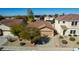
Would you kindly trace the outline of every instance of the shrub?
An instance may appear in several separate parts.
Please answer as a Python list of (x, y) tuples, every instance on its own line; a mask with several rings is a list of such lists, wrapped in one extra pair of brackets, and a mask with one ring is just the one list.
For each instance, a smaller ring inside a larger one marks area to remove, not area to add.
[(71, 35), (69, 34), (69, 36), (73, 36)]
[(63, 36), (59, 36), (59, 39), (63, 39), (64, 37)]
[(77, 37), (77, 35), (73, 35), (76, 37)]
[(69, 40), (71, 41), (75, 41), (75, 38), (74, 37), (70, 37)]
[(79, 42), (77, 42), (75, 43), (79, 45)]
[(20, 41), (20, 45), (23, 46), (27, 43), (21, 42)]
[(69, 43), (65, 40), (62, 40), (63, 45), (64, 44), (68, 44)]
[(19, 41), (22, 41), (24, 39), (20, 38), (19, 37)]

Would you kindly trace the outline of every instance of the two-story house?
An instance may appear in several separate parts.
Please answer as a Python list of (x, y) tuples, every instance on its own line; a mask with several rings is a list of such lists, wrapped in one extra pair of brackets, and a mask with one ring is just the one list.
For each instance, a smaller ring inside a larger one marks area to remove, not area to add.
[(62, 16), (58, 16), (55, 20), (55, 28), (60, 35), (64, 35), (66, 36), (70, 35), (68, 36), (75, 35), (79, 35), (79, 15), (77, 14), (69, 14)]
[(48, 15), (44, 17), (44, 21), (47, 21), (51, 23), (52, 25), (54, 23), (55, 17), (51, 15)]

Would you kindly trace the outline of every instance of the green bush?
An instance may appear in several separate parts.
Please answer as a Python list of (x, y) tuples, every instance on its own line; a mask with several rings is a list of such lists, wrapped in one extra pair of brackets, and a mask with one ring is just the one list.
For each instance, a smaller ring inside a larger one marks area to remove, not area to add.
[(75, 38), (74, 37), (70, 37), (69, 40), (71, 41), (75, 41)]
[(79, 42), (77, 42), (75, 43), (79, 45)]
[(62, 40), (63, 45), (64, 44), (68, 44), (69, 43), (65, 40)]
[(21, 42), (20, 41), (20, 45), (23, 46), (27, 43)]
[(59, 39), (63, 39), (64, 37), (63, 36), (59, 36)]

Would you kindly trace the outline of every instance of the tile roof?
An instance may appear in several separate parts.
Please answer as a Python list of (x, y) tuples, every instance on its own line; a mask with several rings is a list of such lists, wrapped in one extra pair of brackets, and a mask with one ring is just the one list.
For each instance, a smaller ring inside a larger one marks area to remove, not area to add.
[(0, 20), (0, 24), (3, 24), (7, 26), (19, 25), (21, 24), (23, 20), (21, 19), (11, 19), (13, 20), (9, 19), (5, 19), (1, 21)]
[(53, 26), (50, 22), (38, 20), (38, 21), (33, 22), (27, 25), (27, 27), (33, 27), (41, 29), (45, 27), (49, 28), (50, 29), (54, 29), (54, 24)]
[(68, 21), (73, 20), (79, 20), (79, 14), (67, 14), (69, 15), (59, 16), (55, 19), (62, 20)]

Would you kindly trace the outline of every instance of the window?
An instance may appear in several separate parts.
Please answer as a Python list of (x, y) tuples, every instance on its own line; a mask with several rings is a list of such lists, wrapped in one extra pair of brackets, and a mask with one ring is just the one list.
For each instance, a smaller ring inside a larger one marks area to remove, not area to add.
[(77, 25), (77, 21), (72, 21), (72, 25), (71, 23), (72, 27), (74, 24), (76, 26)]
[(75, 25), (77, 25), (77, 21), (75, 21)]
[(75, 32), (77, 31), (73, 30), (73, 34), (77, 33)]
[(73, 26), (74, 25), (74, 21), (73, 20), (71, 25)]
[(65, 23), (65, 21), (62, 22)]
[(70, 34), (72, 34), (73, 30), (70, 30)]
[(71, 29), (70, 34), (75, 34), (76, 32), (76, 30), (72, 30)]

